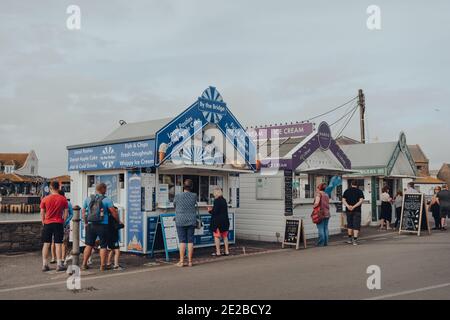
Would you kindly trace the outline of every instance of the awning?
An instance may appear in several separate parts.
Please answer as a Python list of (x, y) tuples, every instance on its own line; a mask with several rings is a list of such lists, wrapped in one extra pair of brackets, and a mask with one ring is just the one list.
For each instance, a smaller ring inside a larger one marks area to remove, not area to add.
[(168, 172), (173, 173), (177, 173), (178, 171), (184, 173), (186, 169), (188, 169), (201, 172), (210, 171), (214, 171), (232, 173), (253, 173), (254, 171), (248, 169), (226, 168), (213, 166), (197, 165), (165, 165), (159, 167), (159, 172), (162, 173)]

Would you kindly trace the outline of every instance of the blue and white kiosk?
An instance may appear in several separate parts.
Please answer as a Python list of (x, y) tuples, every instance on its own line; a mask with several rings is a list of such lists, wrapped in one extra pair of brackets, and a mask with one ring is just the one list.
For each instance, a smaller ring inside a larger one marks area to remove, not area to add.
[[(211, 218), (207, 210), (213, 199), (212, 190), (217, 186), (223, 189), (225, 198), (229, 201), (230, 243), (235, 243), (235, 210), (239, 205), (239, 174), (255, 172), (256, 147), (239, 122), (230, 111), (215, 87), (208, 87), (196, 101), (175, 118), (155, 120), (133, 123), (124, 123), (101, 141), (77, 145), (68, 146), (68, 166), (72, 182), (72, 203), (81, 205), (86, 197), (95, 192), (95, 185), (103, 181), (108, 187), (108, 195), (119, 209), (121, 218), (125, 225), (121, 235), (121, 251), (152, 255), (156, 251), (165, 250), (167, 260), (169, 252), (178, 251), (178, 242), (175, 225), (173, 200), (176, 194), (181, 192), (184, 179), (191, 179), (194, 183), (194, 191), (198, 196), (198, 204), (204, 227), (196, 230), (194, 246), (199, 247), (214, 245), (214, 240), (209, 227)], [(82, 227), (81, 240), (85, 239)]]

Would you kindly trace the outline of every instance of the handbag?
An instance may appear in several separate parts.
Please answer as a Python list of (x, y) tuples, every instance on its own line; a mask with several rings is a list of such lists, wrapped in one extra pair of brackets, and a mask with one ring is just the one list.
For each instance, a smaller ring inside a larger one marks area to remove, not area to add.
[(195, 228), (197, 229), (201, 229), (203, 227), (203, 223), (201, 219), (199, 209), (197, 205), (197, 211), (196, 224)]
[(314, 224), (318, 224), (323, 220), (324, 216), (323, 212), (321, 208), (322, 195), (320, 193), (320, 201), (318, 205), (314, 208), (313, 207), (313, 211), (311, 215), (312, 221)]

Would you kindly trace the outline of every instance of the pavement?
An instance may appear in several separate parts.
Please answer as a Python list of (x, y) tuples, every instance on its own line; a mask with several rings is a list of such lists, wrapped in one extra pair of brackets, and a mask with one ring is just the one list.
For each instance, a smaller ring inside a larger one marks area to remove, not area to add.
[[(98, 257), (94, 259), (94, 268), (81, 273), (81, 290), (68, 290), (66, 282), (69, 275), (52, 271), (45, 273), (40, 271), (41, 260), (39, 251), (13, 255), (0, 255), (0, 299), (191, 299), (195, 300), (206, 299), (363, 299), (450, 299), (450, 232), (435, 231), (430, 235), (420, 236), (378, 231), (374, 228), (364, 228), (359, 246), (345, 245), (346, 234), (333, 236), (328, 247), (318, 248), (309, 240), (307, 249), (282, 249), (280, 244), (245, 241), (239, 241), (231, 249), (231, 256), (216, 258), (211, 257), (212, 248), (197, 249), (195, 253), (194, 267), (179, 268), (175, 266), (176, 254), (167, 263), (161, 253), (151, 258), (124, 253), (122, 261), (126, 268), (122, 271), (97, 271)], [(367, 272), (369, 265), (380, 269), (380, 289), (368, 289), (367, 283), (370, 276)]]

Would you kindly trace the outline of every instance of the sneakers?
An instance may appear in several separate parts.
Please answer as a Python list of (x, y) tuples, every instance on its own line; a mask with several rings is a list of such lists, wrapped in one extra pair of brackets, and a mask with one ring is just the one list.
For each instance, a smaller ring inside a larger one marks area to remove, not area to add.
[(353, 240), (351, 239), (349, 239), (345, 242), (348, 244), (353, 244)]
[(59, 272), (66, 271), (67, 268), (63, 265), (58, 265), (56, 268), (56, 272)]
[(49, 266), (48, 265), (44, 265), (42, 268), (42, 272), (46, 272), (50, 270)]
[(54, 260), (53, 258), (50, 262), (50, 264), (55, 264), (56, 262), (55, 258)]
[(82, 265), (81, 268), (81, 270), (85, 270), (84, 271), (89, 269), (89, 266), (87, 265)]
[(353, 239), (352, 241), (352, 245), (355, 246), (359, 245), (359, 244), (356, 239)]
[(125, 269), (123, 267), (119, 265), (115, 265), (113, 268), (114, 271), (121, 271)]

